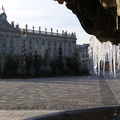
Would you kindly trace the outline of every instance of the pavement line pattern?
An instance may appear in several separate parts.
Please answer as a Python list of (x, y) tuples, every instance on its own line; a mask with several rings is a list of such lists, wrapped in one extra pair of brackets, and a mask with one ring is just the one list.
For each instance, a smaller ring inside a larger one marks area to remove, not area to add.
[(26, 80), (20, 79), (11, 79), (7, 80), (4, 79), (0, 80), (0, 109), (3, 110), (61, 110), (78, 109), (92, 107), (104, 106), (102, 105), (99, 86), (99, 81), (97, 76), (85, 76), (83, 77), (71, 77), (55, 78), (27, 79)]
[(95, 75), (90, 75), (92, 76), (69, 77), (53, 78), (33, 78), (24, 80), (22, 79), (0, 79), (0, 120), (22, 120), (36, 116), (52, 113), (66, 110), (75, 109), (80, 109), (87, 108), (104, 106), (119, 105), (120, 101), (120, 77), (119, 77), (115, 80), (106, 76), (105, 77), (101, 76), (99, 77)]
[(0, 120), (25, 120), (29, 118), (31, 118), (42, 115), (49, 114), (57, 112), (61, 112), (60, 111), (56, 110), (17, 110), (13, 111), (15, 110), (10, 110), (4, 111), (6, 110), (0, 110)]
[(119, 105), (119, 104), (116, 98), (111, 89), (107, 83), (104, 76), (102, 75), (100, 75), (99, 78), (100, 90), (102, 102), (104, 105), (104, 106), (113, 105)]

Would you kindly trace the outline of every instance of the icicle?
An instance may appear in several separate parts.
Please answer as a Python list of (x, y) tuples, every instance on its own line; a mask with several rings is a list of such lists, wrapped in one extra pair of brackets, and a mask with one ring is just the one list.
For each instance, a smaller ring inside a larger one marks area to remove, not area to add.
[(116, 55), (115, 45), (113, 45), (113, 74), (114, 72), (113, 77), (116, 78), (116, 58), (115, 53)]
[(107, 52), (107, 49), (105, 49), (105, 44), (104, 42), (102, 45), (102, 49), (101, 47), (102, 51), (103, 61), (103, 67), (102, 65), (103, 69), (103, 76), (105, 73), (105, 63), (107, 54), (106, 55), (104, 51), (106, 50), (106, 54)]
[(117, 48), (117, 69), (120, 70), (120, 43)]
[(96, 53), (96, 48), (97, 44), (96, 43), (97, 41), (93, 38), (92, 46), (93, 44), (92, 49), (93, 47), (93, 61), (94, 67), (94, 71), (97, 75), (97, 58), (98, 60)]
[(102, 72), (104, 75), (105, 70), (105, 66), (106, 62), (109, 62), (109, 72), (110, 76), (114, 76), (112, 77), (116, 78), (116, 70), (120, 70), (120, 43), (119, 46), (112, 45), (110, 42), (106, 42), (102, 43), (98, 40), (97, 39), (96, 37), (92, 36), (90, 40), (90, 49), (89, 47), (90, 53), (89, 51), (90, 59), (94, 62), (92, 62), (94, 66), (94, 71), (97, 75), (101, 75)]
[(113, 54), (112, 49), (112, 44), (109, 43), (109, 52), (108, 56), (109, 60), (109, 64), (110, 76), (113, 76), (113, 71), (111, 70), (113, 70), (112, 66), (113, 68), (112, 59)]
[(119, 70), (119, 46), (116, 46), (116, 69)]
[(116, 29), (118, 29), (118, 16), (116, 16)]

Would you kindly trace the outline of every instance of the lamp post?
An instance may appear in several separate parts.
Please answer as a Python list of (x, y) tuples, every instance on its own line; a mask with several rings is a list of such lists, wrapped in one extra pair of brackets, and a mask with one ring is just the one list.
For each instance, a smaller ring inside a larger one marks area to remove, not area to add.
[(22, 78), (25, 79), (27, 78), (26, 67), (26, 53), (25, 48), (26, 34), (26, 29), (23, 29), (22, 32)]

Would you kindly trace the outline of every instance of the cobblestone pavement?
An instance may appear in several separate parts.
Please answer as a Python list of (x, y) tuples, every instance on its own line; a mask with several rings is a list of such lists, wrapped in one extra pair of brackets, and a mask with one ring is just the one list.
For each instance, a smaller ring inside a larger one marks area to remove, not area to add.
[(97, 76), (88, 76), (86, 80), (86, 77), (78, 77), (54, 78), (50, 78), (30, 79), (24, 79), (2, 80), (1, 78), (0, 85), (0, 109), (3, 110), (51, 110), (65, 110), (72, 109), (85, 108), (99, 106), (103, 106), (103, 105), (101, 97), (99, 80)]
[(59, 112), (58, 110), (14, 110), (16, 111), (12, 110), (6, 110), (8, 111), (4, 110), (1, 110), (0, 113), (0, 120), (24, 120), (30, 118), (32, 118), (38, 116), (52, 113)]
[[(118, 105), (120, 104), (120, 76), (116, 79), (110, 78), (110, 77), (106, 75), (105, 77), (101, 76), (100, 77), (93, 75), (89, 76), (81, 77), (73, 77), (49, 78), (19, 79), (0, 79), (0, 120), (15, 120), (13, 119), (10, 119), (9, 115), (13, 117), (14, 114), (20, 114), (20, 112), (16, 113), (13, 112), (16, 111), (28, 111), (26, 112), (21, 112), (21, 120), (22, 120), (22, 116), (29, 113), (29, 112), (37, 111), (32, 114), (40, 114), (59, 111), (63, 110), (78, 109), (86, 108), (103, 106)], [(6, 118), (4, 119), (5, 113), (8, 118), (9, 119)], [(1, 119), (2, 117), (3, 115), (3, 119)], [(16, 120), (20, 120), (19, 119), (15, 119)]]

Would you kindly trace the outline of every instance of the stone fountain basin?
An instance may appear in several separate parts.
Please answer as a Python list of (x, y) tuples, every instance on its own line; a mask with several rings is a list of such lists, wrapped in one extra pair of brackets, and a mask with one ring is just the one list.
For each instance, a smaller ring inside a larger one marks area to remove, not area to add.
[(39, 116), (32, 118), (26, 119), (29, 120), (120, 120), (120, 106), (112, 106), (108, 107), (101, 107), (95, 108), (83, 109), (73, 110), (61, 112), (51, 114), (40, 116)]

